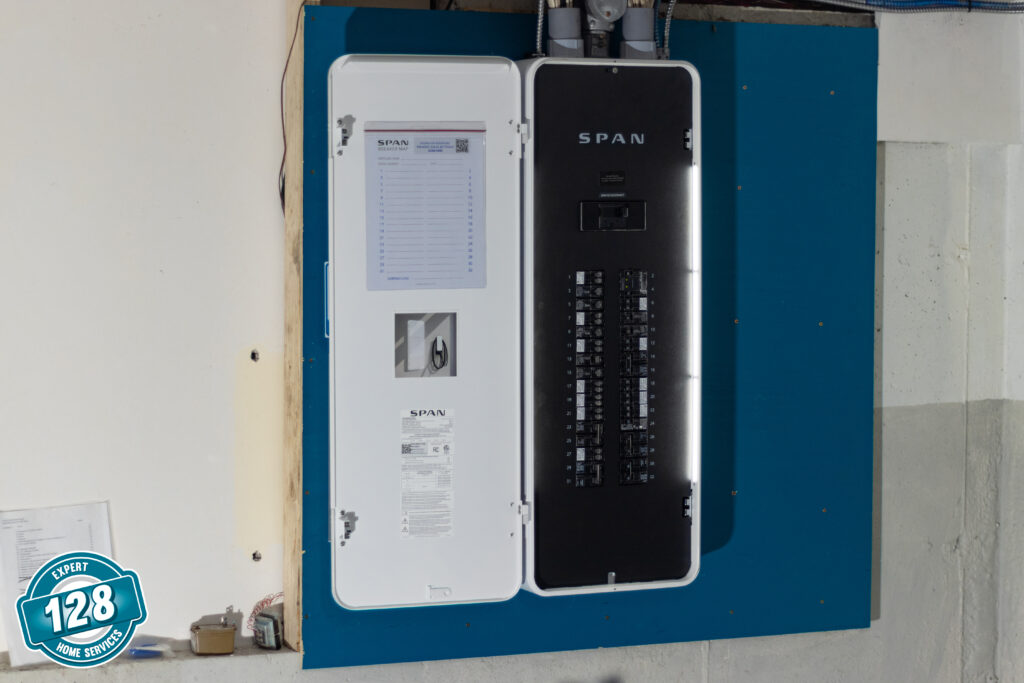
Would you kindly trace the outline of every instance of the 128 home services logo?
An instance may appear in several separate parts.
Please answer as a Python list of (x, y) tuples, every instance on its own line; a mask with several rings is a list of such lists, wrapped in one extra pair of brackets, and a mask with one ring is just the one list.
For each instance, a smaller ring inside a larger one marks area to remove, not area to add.
[(135, 572), (124, 569), (110, 558), (93, 552), (77, 551), (59, 555), (42, 566), (34, 575), (25, 594), (17, 600), (17, 612), (26, 646), (65, 666), (83, 668), (98, 666), (114, 658), (126, 648), (137, 626), (144, 622), (147, 616), (141, 585)]

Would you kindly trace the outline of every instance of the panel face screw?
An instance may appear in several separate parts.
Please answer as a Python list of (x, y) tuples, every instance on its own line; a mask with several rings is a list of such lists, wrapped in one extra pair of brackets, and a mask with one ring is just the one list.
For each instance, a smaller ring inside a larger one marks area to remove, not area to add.
[(253, 561), (258, 562), (262, 559), (262, 555), (260, 551), (257, 550), (252, 553), (252, 557)]

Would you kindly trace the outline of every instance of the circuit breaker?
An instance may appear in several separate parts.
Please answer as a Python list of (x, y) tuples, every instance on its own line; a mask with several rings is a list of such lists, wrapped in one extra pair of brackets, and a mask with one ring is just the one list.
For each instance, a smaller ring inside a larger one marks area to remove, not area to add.
[(699, 552), (699, 109), (696, 71), (686, 63), (541, 59), (517, 64), (495, 57), (349, 56), (337, 60), (329, 74), (330, 231), (325, 332), (329, 337), (332, 584), (339, 605), (358, 609), (503, 600), (525, 587), (544, 595), (683, 585), (694, 578)]

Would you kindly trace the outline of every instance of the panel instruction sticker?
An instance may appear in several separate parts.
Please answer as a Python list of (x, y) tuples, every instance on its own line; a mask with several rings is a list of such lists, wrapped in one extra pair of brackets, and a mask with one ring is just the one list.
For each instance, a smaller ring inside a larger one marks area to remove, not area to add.
[(435, 538), (453, 536), (453, 476), (455, 449), (454, 440), (454, 411), (447, 409), (414, 409), (401, 411), (401, 537), (406, 538)]
[(481, 288), (486, 285), (484, 212), (485, 202), (485, 127), (483, 122), (463, 123), (370, 123), (365, 130), (366, 186), (367, 284), (369, 290), (442, 289)]

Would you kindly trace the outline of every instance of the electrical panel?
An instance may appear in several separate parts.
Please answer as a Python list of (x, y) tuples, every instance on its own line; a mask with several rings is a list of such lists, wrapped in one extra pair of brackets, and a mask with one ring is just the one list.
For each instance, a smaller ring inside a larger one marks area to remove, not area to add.
[(527, 534), (527, 585), (539, 592), (588, 592), (687, 584), (696, 574), (699, 555), (698, 511), (700, 366), (698, 83), (695, 69), (682, 62), (579, 60), (538, 60), (523, 65), (526, 112), (531, 132), (524, 159), (525, 237), (525, 442), (528, 496), (536, 512)]
[(349, 56), (336, 61), (329, 73), (330, 262), (325, 267), (330, 374), (331, 543), (334, 596), (341, 606), (356, 609), (505, 600), (523, 587), (545, 595), (684, 585), (696, 575), (699, 553), (699, 92), (696, 70), (682, 62), (545, 59), (516, 64), (496, 57)]

